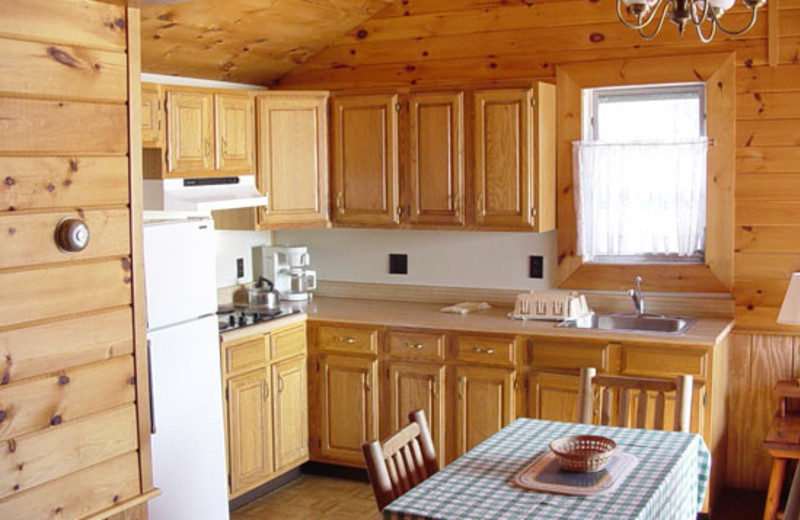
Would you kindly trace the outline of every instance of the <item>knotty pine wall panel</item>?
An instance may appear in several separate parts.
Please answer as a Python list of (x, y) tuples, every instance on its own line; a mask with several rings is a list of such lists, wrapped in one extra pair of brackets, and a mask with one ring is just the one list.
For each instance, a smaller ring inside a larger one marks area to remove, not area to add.
[[(615, 20), (613, 3), (584, 0), (541, 0), (536, 2), (499, 0), (399, 0), (279, 81), (282, 88), (346, 89), (393, 88), (420, 89), (468, 84), (499, 86), (540, 80), (555, 81), (555, 68), (563, 63), (632, 57), (679, 56), (735, 51), (737, 68), (736, 151), (734, 287), (737, 331), (731, 347), (727, 482), (733, 486), (765, 489), (769, 464), (761, 445), (775, 406), (771, 393), (776, 379), (800, 376), (800, 339), (797, 328), (780, 327), (774, 322), (791, 272), (800, 269), (800, 129), (800, 2), (792, 0), (780, 2), (778, 67), (768, 67), (768, 33), (766, 9), (749, 35), (733, 39), (719, 36), (711, 43), (702, 45), (691, 31), (681, 38), (670, 23), (653, 42), (645, 42)], [(741, 24), (746, 12), (739, 6), (724, 16), (730, 25)]]

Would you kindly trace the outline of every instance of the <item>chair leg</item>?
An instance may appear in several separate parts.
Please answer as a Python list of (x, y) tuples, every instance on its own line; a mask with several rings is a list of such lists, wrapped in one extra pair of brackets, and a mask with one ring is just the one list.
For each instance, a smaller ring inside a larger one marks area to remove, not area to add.
[(775, 520), (780, 500), (787, 460), (783, 458), (774, 458), (773, 461), (766, 501), (763, 520)]

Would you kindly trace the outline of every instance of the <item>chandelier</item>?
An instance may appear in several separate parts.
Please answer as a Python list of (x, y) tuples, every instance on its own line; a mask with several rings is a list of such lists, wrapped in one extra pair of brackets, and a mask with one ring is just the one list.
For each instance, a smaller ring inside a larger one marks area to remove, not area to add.
[[(756, 20), (758, 9), (766, 4), (766, 0), (743, 0), (744, 5), (752, 11), (751, 19), (747, 25), (738, 30), (732, 30), (723, 26), (720, 20), (725, 12), (734, 5), (735, 0), (616, 0), (616, 7), (619, 20), (628, 27), (637, 31), (644, 40), (652, 40), (660, 31), (668, 15), (670, 20), (678, 26), (680, 34), (683, 34), (687, 24), (691, 22), (694, 26), (701, 41), (705, 43), (710, 42), (714, 37), (718, 28), (723, 33), (730, 36), (738, 36), (744, 34), (752, 28)], [(646, 33), (644, 29), (657, 19), (657, 23), (651, 32)], [(626, 6), (627, 15), (623, 15), (622, 3)], [(709, 25), (710, 29), (704, 32), (703, 25)]]

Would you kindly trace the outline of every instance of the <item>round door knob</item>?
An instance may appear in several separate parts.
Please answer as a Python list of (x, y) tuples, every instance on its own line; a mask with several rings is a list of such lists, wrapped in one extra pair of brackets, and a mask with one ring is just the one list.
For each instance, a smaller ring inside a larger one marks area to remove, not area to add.
[(55, 235), (56, 244), (61, 251), (66, 252), (79, 252), (85, 249), (89, 242), (90, 236), (90, 232), (86, 223), (80, 219), (72, 217), (68, 217), (61, 220), (58, 224)]

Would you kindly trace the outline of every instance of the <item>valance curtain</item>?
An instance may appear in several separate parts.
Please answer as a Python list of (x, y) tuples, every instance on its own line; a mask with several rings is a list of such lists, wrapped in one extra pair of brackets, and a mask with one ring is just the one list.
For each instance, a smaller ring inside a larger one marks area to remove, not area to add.
[(634, 255), (667, 255), (690, 256), (704, 250), (706, 203), (706, 175), (707, 137), (676, 141), (620, 142), (599, 142), (573, 141), (573, 161), (578, 238), (578, 253), (588, 262), (599, 256)]

